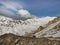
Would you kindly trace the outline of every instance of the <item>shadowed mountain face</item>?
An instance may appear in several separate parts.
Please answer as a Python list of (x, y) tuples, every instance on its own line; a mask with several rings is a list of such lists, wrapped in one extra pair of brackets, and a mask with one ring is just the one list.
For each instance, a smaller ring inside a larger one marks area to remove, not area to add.
[(13, 34), (5, 34), (1, 36), (0, 37), (0, 45), (60, 45), (60, 38), (36, 38), (32, 37), (34, 38), (28, 37), (23, 37), (17, 36)]

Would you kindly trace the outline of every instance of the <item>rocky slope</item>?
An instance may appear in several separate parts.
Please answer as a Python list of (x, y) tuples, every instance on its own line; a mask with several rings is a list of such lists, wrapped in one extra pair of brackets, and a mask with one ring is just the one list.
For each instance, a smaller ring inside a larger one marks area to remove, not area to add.
[[(42, 26), (39, 27), (37, 31), (39, 31), (34, 35), (39, 35), (38, 36), (39, 37), (43, 36), (41, 37), (60, 37), (60, 16), (48, 22), (46, 26), (42, 28)], [(40, 35), (41, 35), (41, 36), (40, 36)], [(37, 36), (36, 36), (36, 37), (37, 37)]]

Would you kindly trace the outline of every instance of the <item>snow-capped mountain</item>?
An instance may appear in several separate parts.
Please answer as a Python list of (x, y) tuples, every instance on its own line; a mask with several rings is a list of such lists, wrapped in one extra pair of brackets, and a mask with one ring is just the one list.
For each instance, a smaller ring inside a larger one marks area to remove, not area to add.
[(6, 33), (12, 33), (16, 35), (23, 36), (25, 36), (30, 33), (34, 33), (37, 29), (39, 26), (45, 26), (49, 21), (54, 19), (56, 17), (48, 17), (38, 18), (28, 19), (24, 21), (20, 20), (17, 20), (10, 18), (2, 16), (0, 16), (0, 35), (2, 35)]

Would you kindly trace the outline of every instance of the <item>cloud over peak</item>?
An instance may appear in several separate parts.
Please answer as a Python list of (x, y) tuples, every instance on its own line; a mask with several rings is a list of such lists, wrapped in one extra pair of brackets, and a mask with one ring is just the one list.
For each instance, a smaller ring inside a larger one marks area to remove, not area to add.
[(22, 9), (17, 12), (17, 13), (20, 17), (25, 18), (31, 18), (32, 17), (30, 13), (29, 12), (29, 11)]
[(28, 15), (26, 14), (30, 15), (30, 13), (26, 10), (22, 9), (18, 11), (18, 14), (24, 15)]

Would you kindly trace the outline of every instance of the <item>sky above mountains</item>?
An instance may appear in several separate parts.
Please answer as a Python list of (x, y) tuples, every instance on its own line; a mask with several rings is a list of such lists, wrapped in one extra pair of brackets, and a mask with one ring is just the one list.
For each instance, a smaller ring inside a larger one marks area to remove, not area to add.
[[(26, 18), (26, 13), (29, 13), (27, 14), (30, 19), (31, 17), (30, 15), (33, 15), (38, 17), (44, 17), (44, 16), (57, 16), (60, 15), (60, 0), (0, 0), (0, 14), (5, 16), (10, 16), (10, 17), (18, 18), (20, 14), (20, 17), (22, 17), (22, 15), (24, 15), (23, 18)], [(23, 14), (21, 15), (21, 13), (18, 13), (18, 12), (21, 12), (20, 10), (23, 10)], [(26, 12), (25, 12), (26, 11)], [(15, 16), (15, 17), (14, 16)], [(25, 16), (25, 17), (24, 16)], [(30, 17), (29, 16), (30, 16)]]

